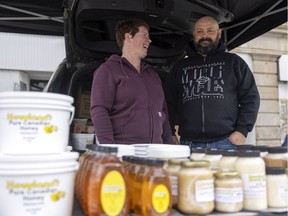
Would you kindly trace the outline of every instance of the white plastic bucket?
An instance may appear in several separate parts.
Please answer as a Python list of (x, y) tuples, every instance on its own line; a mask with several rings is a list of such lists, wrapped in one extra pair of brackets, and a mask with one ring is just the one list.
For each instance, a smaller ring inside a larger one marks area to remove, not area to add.
[(69, 139), (69, 128), (74, 116), (73, 98), (67, 95), (56, 94), (54, 93), (32, 92), (1, 92), (0, 97), (0, 152), (4, 154), (47, 154), (65, 152), (68, 145)]
[(61, 167), (73, 167), (78, 163), (77, 160), (79, 157), (79, 153), (75, 152), (66, 152), (68, 151), (59, 154), (43, 155), (16, 155), (18, 156), (10, 155), (4, 155), (0, 154), (0, 170), (27, 170), (34, 169), (32, 170), (41, 169), (50, 169), (59, 168), (59, 164), (61, 164)]
[(38, 104), (55, 105), (59, 105), (70, 106), (74, 101), (73, 97), (71, 97), (67, 95), (55, 93), (41, 92), (28, 92), (30, 91), (11, 92), (7, 91), (9, 92), (0, 92), (0, 104), (15, 104), (13, 103), (20, 104)]
[[(4, 163), (15, 167), (9, 170), (0, 168), (0, 215), (14, 216), (18, 215), (25, 216), (72, 216), (75, 180), (75, 175), (78, 168), (78, 162), (74, 158), (80, 155), (74, 152), (63, 152), (66, 154), (53, 155), (51, 158), (49, 155), (40, 157), (30, 156), (31, 157), (30, 161), (25, 161), (19, 160), (14, 156), (15, 162), (12, 157), (8, 158), (4, 156), (0, 155), (0, 166)], [(42, 165), (42, 169), (38, 168), (35, 169), (31, 167), (32, 163), (38, 163)], [(17, 163), (21, 167), (16, 168)], [(71, 164), (67, 165), (68, 160)]]

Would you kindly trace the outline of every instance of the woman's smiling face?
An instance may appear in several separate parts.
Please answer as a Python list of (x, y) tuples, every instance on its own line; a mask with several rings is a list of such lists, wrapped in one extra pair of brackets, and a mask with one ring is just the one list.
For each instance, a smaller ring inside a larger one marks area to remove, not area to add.
[(149, 33), (147, 28), (143, 26), (141, 26), (140, 25), (139, 30), (134, 36), (133, 38), (131, 35), (130, 41), (131, 39), (131, 47), (133, 54), (141, 59), (145, 58), (147, 56), (147, 52), (150, 44), (152, 42), (149, 36)]

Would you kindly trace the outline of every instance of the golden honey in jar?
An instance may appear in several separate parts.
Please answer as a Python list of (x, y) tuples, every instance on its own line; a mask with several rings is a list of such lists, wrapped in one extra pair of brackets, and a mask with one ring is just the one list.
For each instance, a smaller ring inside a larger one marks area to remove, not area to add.
[(91, 176), (92, 167), (96, 165), (98, 160), (100, 160), (103, 155), (103, 153), (102, 153), (95, 148), (91, 148), (93, 147), (91, 146), (92, 147), (87, 149), (88, 154), (83, 160), (83, 164), (79, 170), (79, 178), (76, 178), (77, 182), (78, 182), (77, 185), (78, 196), (77, 197), (80, 204), (85, 214), (88, 214), (87, 199), (86, 190), (88, 190), (88, 181), (90, 174)]
[(170, 159), (168, 160), (168, 164), (165, 168), (169, 176), (170, 182), (171, 193), (173, 206), (176, 206), (178, 201), (178, 173), (181, 167), (180, 165), (181, 161), (177, 159)]
[(85, 181), (88, 181), (86, 190), (87, 202), (87, 209), (88, 215), (113, 215), (124, 216), (128, 215), (129, 210), (128, 199), (129, 201), (129, 196), (127, 192), (127, 177), (125, 169), (122, 164), (119, 158), (117, 158), (117, 148), (109, 147), (99, 146), (99, 151), (101, 150), (104, 154), (101, 160), (98, 160), (94, 167), (93, 165), (91, 171), (89, 178)]
[(237, 172), (233, 171), (221, 171), (223, 172), (218, 172), (214, 175), (215, 177), (215, 210), (219, 211), (220, 212), (237, 212), (242, 210), (243, 208), (243, 193), (242, 182)]
[(130, 167), (131, 166), (132, 166), (131, 160), (132, 160), (134, 156), (127, 155), (123, 155), (122, 158), (122, 163), (126, 171), (128, 172), (128, 171)]
[(144, 180), (148, 173), (150, 169), (149, 163), (149, 159), (145, 158), (144, 158), (140, 160), (139, 161), (140, 168), (133, 181), (132, 196), (132, 206), (130, 207), (132, 211), (135, 215), (142, 215), (142, 209), (143, 203), (142, 196)]
[(79, 168), (76, 174), (75, 181), (75, 193), (78, 200), (80, 200), (81, 187), (80, 182), (81, 184), (81, 177), (83, 176), (84, 168), (86, 161), (86, 160), (89, 156), (91, 153), (92, 152), (88, 149), (86, 149), (86, 150), (79, 158)]
[(167, 172), (163, 169), (164, 161), (160, 160), (151, 159), (148, 163), (150, 167), (149, 171), (145, 177), (143, 182), (141, 198), (142, 200), (142, 211), (141, 216), (170, 216), (172, 211), (172, 203), (170, 185), (169, 176)]
[(214, 207), (214, 183), (213, 174), (211, 170), (209, 169), (210, 163), (209, 161), (205, 161), (185, 161), (181, 162), (181, 168), (178, 175), (178, 202), (177, 206), (180, 211), (185, 214), (195, 214), (204, 215), (209, 213), (213, 211)]
[(138, 157), (135, 157), (131, 158), (131, 166), (129, 167), (128, 174), (128, 182), (129, 194), (129, 207), (131, 212), (133, 212), (133, 190), (135, 182), (136, 175), (137, 175), (141, 167), (141, 161), (142, 159)]

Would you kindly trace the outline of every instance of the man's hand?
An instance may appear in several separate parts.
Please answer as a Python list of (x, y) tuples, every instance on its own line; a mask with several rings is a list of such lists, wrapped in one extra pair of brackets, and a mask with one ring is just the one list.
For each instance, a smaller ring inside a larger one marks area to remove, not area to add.
[(232, 133), (228, 138), (231, 143), (236, 145), (240, 145), (245, 143), (245, 136), (241, 133), (237, 131), (236, 131)]

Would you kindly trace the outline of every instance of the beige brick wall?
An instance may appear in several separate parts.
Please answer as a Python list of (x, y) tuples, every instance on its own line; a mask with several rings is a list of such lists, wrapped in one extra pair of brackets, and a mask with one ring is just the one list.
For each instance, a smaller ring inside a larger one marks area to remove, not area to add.
[[(252, 52), (253, 66), (253, 71), (259, 91), (261, 100), (261, 108), (259, 111), (257, 120), (256, 125), (256, 144), (261, 145), (277, 146), (281, 144), (280, 140), (281, 136), (280, 129), (279, 101), (278, 92), (278, 87), (277, 64), (277, 60), (274, 56), (254, 54)], [(273, 104), (279, 104), (276, 106), (269, 106)], [(273, 94), (267, 95), (270, 91)]]
[(252, 68), (259, 91), (261, 100), (260, 107), (255, 127), (256, 139), (256, 145), (262, 145), (277, 146), (281, 145), (281, 137), (287, 133), (287, 98), (283, 100), (279, 100), (278, 83), (278, 72), (277, 61), (280, 56), (288, 53), (287, 38), (287, 23), (286, 23), (269, 32), (239, 47), (231, 52), (249, 54), (252, 58)]

